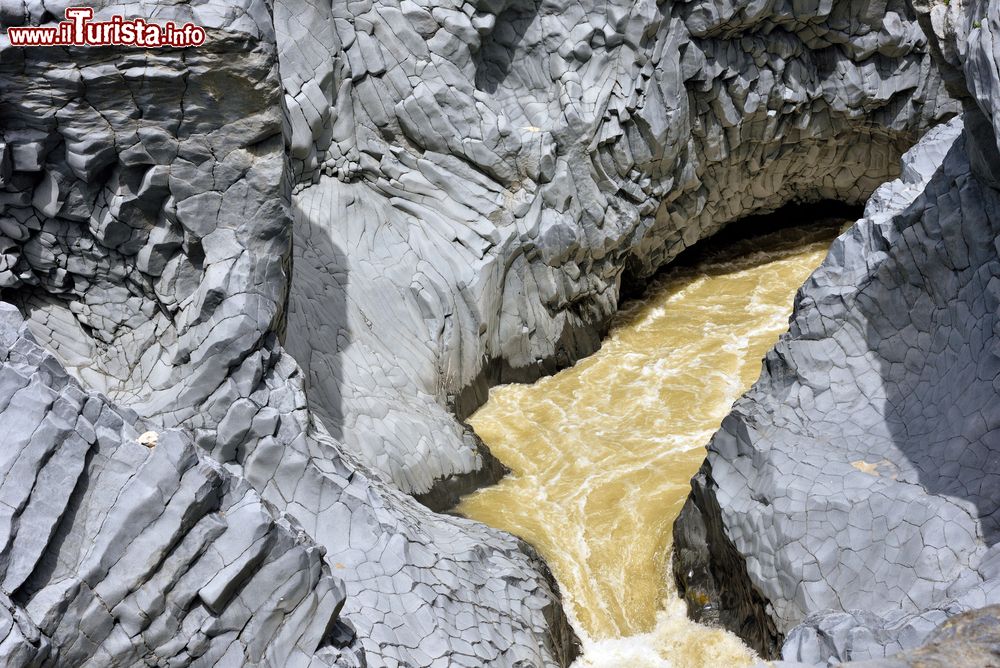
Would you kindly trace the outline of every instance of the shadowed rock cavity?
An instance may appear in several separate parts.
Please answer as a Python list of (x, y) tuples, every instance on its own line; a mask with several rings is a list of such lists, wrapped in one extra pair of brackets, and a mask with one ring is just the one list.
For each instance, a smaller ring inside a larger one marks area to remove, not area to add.
[[(877, 185), (897, 175), (899, 157), (929, 126), (957, 112), (930, 63), (925, 40), (903, 2), (879, 11), (858, 2), (811, 10), (781, 6), (756, 15), (742, 5), (718, 9), (712, 3), (615, 7), (594, 3), (444, 7), (389, 1), (372, 6), (337, 6), (330, 16), (344, 53), (333, 56), (334, 119), (328, 135), (293, 122), (292, 166), (299, 179), (293, 198), (297, 247), (286, 345), (304, 369), (314, 409), (354, 454), (406, 492), (433, 496), (436, 481), (477, 474), (490, 460), (457, 421), (480, 404), (492, 383), (534, 380), (595, 350), (618, 301), (623, 272), (641, 282), (687, 247), (745, 216), (774, 210), (789, 202), (833, 199), (860, 206)], [(310, 295), (342, 289), (344, 314), (323, 314)], [(342, 249), (341, 260), (310, 250), (332, 245)], [(307, 83), (294, 98), (306, 110)], [(475, 85), (489, 71), (490, 87)]]

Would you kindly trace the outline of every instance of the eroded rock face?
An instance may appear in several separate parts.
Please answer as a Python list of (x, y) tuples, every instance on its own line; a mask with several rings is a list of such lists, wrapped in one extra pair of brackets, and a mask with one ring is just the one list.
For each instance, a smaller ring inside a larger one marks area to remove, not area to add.
[(0, 422), (5, 428), (0, 495), (3, 502), (0, 565), (0, 624), (4, 637), (0, 649), (5, 665), (130, 665), (153, 656), (172, 663), (295, 665), (333, 665), (339, 651), (332, 644), (345, 594), (343, 582), (332, 575), (321, 550), (295, 522), (261, 499), (245, 480), (235, 477), (193, 444), (185, 431), (139, 432), (145, 425), (133, 412), (116, 408), (103, 396), (82, 388), (51, 354), (37, 344), (14, 306), (0, 302)]
[(471, 413), (494, 382), (530, 380), (595, 349), (607, 318), (616, 309), (622, 274), (641, 280), (693, 243), (744, 215), (775, 209), (792, 200), (837, 199), (860, 205), (877, 185), (897, 175), (898, 158), (927, 128), (958, 110), (945, 95), (912, 12), (904, 2), (812, 4), (635, 3), (618, 7), (602, 2), (425, 3), (386, 0), (321, 7), (297, 5), (301, 18), (278, 30), (279, 49), (328, 46), (332, 58), (319, 70), (288, 73), (282, 60), (292, 125), (292, 166), (301, 179), (293, 196), (296, 248), (286, 344), (307, 375), (311, 406), (346, 447), (405, 491), (426, 494), (440, 478), (468, 475), (489, 460), (452, 417)]
[[(35, 338), (109, 408), (164, 435), (153, 449), (185, 456), (200, 471), (213, 459), (327, 551), (321, 561), (344, 586), (346, 599), (320, 659), (371, 665), (568, 664), (576, 647), (545, 566), (524, 543), (471, 522), (430, 513), (407, 494), (444, 507), (456, 491), (495, 477), (500, 469), (459, 422), (495, 381), (533, 378), (595, 348), (625, 274), (641, 279), (691, 244), (741, 216), (800, 199), (862, 200), (896, 172), (897, 157), (929, 126), (955, 113), (911, 11), (903, 2), (757, 5), (500, 2), (453, 4), (239, 0), (225, 3), (93, 2), (98, 20), (116, 13), (201, 24), (209, 33), (204, 47), (179, 51), (14, 48), (0, 36), (0, 282), (5, 300), (18, 306)], [(21, 588), (6, 592), (11, 652), (106, 652), (117, 661), (146, 657), (124, 607), (99, 623), (129, 630), (96, 647), (74, 641), (73, 629), (18, 598)], [(41, 3), (0, 4), (3, 25), (40, 24), (57, 19)], [(292, 646), (259, 633), (226, 646), (249, 663)], [(194, 634), (194, 619), (179, 635), (198, 649), (174, 648), (180, 664), (211, 643)], [(72, 516), (65, 535), (92, 539), (95, 529)], [(263, 563), (246, 563), (236, 583), (256, 582)], [(127, 582), (109, 571), (92, 585), (123, 588)], [(301, 621), (303, 661), (315, 634)], [(37, 566), (23, 577), (48, 585)]]
[[(299, 368), (278, 342), (285, 325), (291, 247), (290, 174), (285, 143), (281, 82), (271, 12), (265, 3), (130, 5), (128, 12), (206, 26), (209, 45), (185, 52), (69, 49), (21, 50), (2, 44), (3, 176), (4, 298), (17, 303), (35, 336), (84, 382), (153, 430), (179, 429), (207, 455), (246, 479), (263, 500), (285, 513), (326, 552), (322, 562), (343, 581), (347, 599), (334, 634), (339, 661), (349, 664), (567, 664), (573, 656), (574, 640), (545, 567), (531, 549), (514, 538), (461, 519), (434, 515), (366, 471), (309, 414)], [(42, 22), (42, 7), (4, 7), (4, 23)], [(232, 649), (247, 663), (262, 662), (256, 646), (270, 637), (261, 633), (256, 641), (233, 639)], [(153, 649), (125, 644), (107, 650), (117, 660), (149, 656)], [(20, 634), (31, 637), (31, 621), (47, 634), (50, 630), (30, 610)], [(29, 426), (4, 421), (5, 430), (27, 440)], [(284, 616), (284, 603), (271, 600), (272, 617)], [(82, 524), (74, 530), (92, 540), (95, 527)], [(98, 6), (97, 19), (124, 10)], [(198, 627), (182, 628), (177, 636), (187, 642)], [(104, 586), (123, 587), (123, 579), (111, 574)], [(217, 574), (206, 570), (199, 587), (207, 586)], [(296, 618), (303, 635), (312, 622)], [(245, 568), (263, 573), (260, 563)]]
[[(1000, 607), (993, 605), (954, 615), (931, 632), (923, 644), (915, 649), (899, 652), (890, 657), (849, 662), (852, 668), (978, 668), (995, 665), (1000, 661), (1000, 644), (998, 640), (997, 630), (1000, 625)], [(773, 668), (801, 668), (810, 665), (799, 662), (778, 661), (773, 663)]]
[(919, 666), (929, 668), (976, 668), (997, 663), (1000, 659), (1000, 645), (996, 631), (1000, 626), (1000, 607), (994, 605), (956, 615), (945, 622), (930, 635), (924, 645), (914, 650), (900, 653), (888, 659), (858, 662), (859, 668), (902, 668), (906, 666)]
[[(989, 96), (998, 84), (1000, 53), (992, 39), (997, 7), (972, 3), (954, 8), (936, 6), (926, 15), (952, 91), (965, 101), (965, 118), (929, 132), (903, 160), (902, 178), (879, 188), (867, 205), (865, 217), (835, 243), (825, 263), (800, 290), (789, 332), (766, 358), (760, 381), (736, 406), (710, 444), (708, 456), (676, 528), (675, 574), (693, 613), (718, 619), (772, 656), (783, 640), (782, 657), (811, 663), (880, 657), (916, 647), (949, 615), (998, 602), (997, 540), (1000, 476), (998, 445), (996, 318), (1000, 280), (997, 240), (1000, 229), (1000, 199), (995, 109)], [(917, 654), (901, 660), (923, 665)]]

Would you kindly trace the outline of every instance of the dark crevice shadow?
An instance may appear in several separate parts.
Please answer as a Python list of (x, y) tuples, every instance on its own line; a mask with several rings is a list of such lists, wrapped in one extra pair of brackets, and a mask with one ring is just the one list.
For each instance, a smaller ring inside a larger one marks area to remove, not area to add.
[(351, 343), (347, 315), (348, 264), (346, 255), (332, 239), (332, 230), (324, 228), (295, 202), (293, 206), (293, 260), (288, 302), (289, 308), (283, 343), (285, 348), (299, 364), (303, 371), (309, 406), (334, 439), (343, 440), (344, 418), (341, 384), (343, 376), (341, 352)]
[(475, 88), (493, 95), (509, 74), (512, 67), (517, 47), (537, 15), (541, 0), (515, 0), (511, 5), (496, 15), (494, 27), (488, 34), (483, 36), (479, 50), (472, 56), (475, 67)]
[(826, 200), (812, 203), (790, 203), (771, 213), (748, 216), (736, 220), (715, 233), (687, 248), (651, 276), (642, 278), (629, 271), (627, 266), (622, 278), (619, 303), (643, 297), (647, 288), (666, 272), (682, 267), (692, 267), (710, 258), (717, 259), (748, 254), (756, 250), (767, 250), (756, 246), (760, 244), (772, 244), (776, 241), (768, 236), (780, 231), (799, 228), (807, 235), (810, 228), (840, 225), (844, 221), (855, 221), (863, 216), (863, 207), (834, 200)]

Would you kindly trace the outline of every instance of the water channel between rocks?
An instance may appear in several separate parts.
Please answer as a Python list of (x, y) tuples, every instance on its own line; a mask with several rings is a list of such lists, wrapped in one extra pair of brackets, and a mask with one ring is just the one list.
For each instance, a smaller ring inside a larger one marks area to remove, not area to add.
[(468, 420), (476, 432), (513, 472), (498, 484), (465, 497), (455, 511), (525, 538), (545, 557), (560, 585), (565, 608), (584, 646), (576, 666), (736, 667), (753, 663), (755, 657), (733, 634), (689, 622), (669, 571), (672, 524), (690, 490), (689, 480), (704, 459), (706, 443), (734, 402), (759, 376), (762, 357), (786, 329), (796, 290), (820, 263), (844, 221), (832, 220), (775, 232), (725, 245), (713, 244), (653, 280), (641, 298), (623, 305), (601, 350), (570, 368), (532, 384), (494, 387), (487, 403)]

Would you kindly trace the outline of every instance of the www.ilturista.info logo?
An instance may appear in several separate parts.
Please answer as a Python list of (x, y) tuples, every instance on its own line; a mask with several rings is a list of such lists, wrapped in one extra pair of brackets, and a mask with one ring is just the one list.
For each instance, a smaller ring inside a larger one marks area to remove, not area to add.
[(87, 7), (70, 7), (65, 10), (65, 20), (52, 27), (25, 26), (7, 28), (7, 34), (12, 46), (104, 46), (108, 45), (131, 46), (146, 48), (200, 46), (205, 42), (206, 30), (189, 22), (179, 26), (172, 21), (161, 24), (151, 23), (139, 18), (129, 20), (117, 15), (106, 21), (92, 21), (94, 9)]

